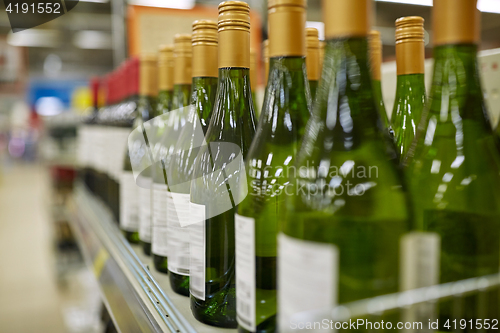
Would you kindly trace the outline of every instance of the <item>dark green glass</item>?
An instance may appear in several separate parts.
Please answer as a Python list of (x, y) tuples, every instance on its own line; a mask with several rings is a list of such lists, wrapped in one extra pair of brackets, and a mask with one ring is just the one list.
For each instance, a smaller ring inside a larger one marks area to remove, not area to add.
[(372, 82), (373, 86), (373, 92), (376, 103), (378, 107), (380, 118), (382, 120), (382, 124), (391, 136), (393, 136), (393, 130), (389, 121), (383, 98), (382, 91), (381, 81), (377, 80), (373, 80)]
[(319, 82), (314, 80), (310, 80), (309, 83), (311, 97), (314, 102), (314, 98), (315, 99), (318, 86), (318, 84)]
[(256, 91), (255, 93), (252, 89), (252, 94), (251, 92), (252, 98), (254, 109), (255, 111), (257, 116), (261, 114), (259, 113), (257, 105)]
[[(194, 167), (201, 142), (199, 142), (201, 138), (194, 134), (200, 130), (199, 125), (204, 134), (206, 132), (212, 113), (217, 91), (218, 78), (214, 77), (197, 77), (193, 79), (193, 92), (191, 98), (191, 104), (194, 105), (187, 117), (187, 126), (182, 130), (174, 150), (174, 156), (168, 169), (169, 179), (176, 182), (175, 186), (172, 183), (169, 189), (173, 195), (181, 194), (186, 195), (190, 195), (190, 187), (194, 172)], [(175, 292), (182, 295), (189, 296), (189, 272), (182, 275), (169, 270), (170, 285)], [(179, 249), (174, 249), (169, 242), (169, 248), (175, 251)]]
[(163, 90), (158, 93), (157, 101), (158, 99), (158, 104), (157, 109), (158, 107), (157, 114), (160, 114), (158, 115), (164, 114), (171, 110), (172, 110), (173, 96), (173, 91), (172, 91)]
[[(163, 139), (158, 141), (161, 147), (160, 150), (164, 152), (155, 165), (155, 170), (153, 182), (157, 184), (167, 184), (167, 172), (174, 147), (176, 141), (170, 140), (173, 138), (179, 136), (182, 125), (185, 121), (184, 115), (180, 112), (177, 112), (172, 122), (169, 122), (169, 126), (163, 124), (160, 128), (158, 135), (160, 139), (164, 135), (168, 136)], [(172, 96), (171, 109), (162, 108), (165, 113), (171, 110), (177, 110), (189, 105), (191, 90), (191, 85), (187, 84), (175, 84)], [(166, 256), (155, 254), (153, 252), (153, 262), (157, 271), (164, 273), (168, 273), (168, 259)]]
[[(287, 190), (285, 213), (281, 215), (280, 238), (302, 244), (314, 244), (332, 249), (333, 244), (338, 250), (338, 263), (334, 258), (333, 266), (339, 268), (337, 277), (328, 278), (338, 295), (332, 302), (340, 304), (398, 291), (399, 255), (400, 237), (410, 229), (410, 216), (407, 195), (403, 186), (403, 177), (394, 160), (395, 146), (380, 127), (380, 117), (371, 81), (368, 63), (368, 47), (366, 38), (355, 37), (329, 40), (326, 46), (323, 71), (312, 113), (297, 159), (295, 175), (290, 174), (291, 188)], [(297, 260), (291, 253), (280, 252), (278, 258), (280, 267), (283, 263)], [(279, 276), (278, 285), (282, 286), (289, 277)], [(289, 296), (282, 294), (284, 301), (299, 295)], [(283, 311), (281, 302), (278, 314)], [(322, 278), (315, 276), (314, 282)]]
[[(143, 127), (144, 122), (148, 121), (152, 115), (152, 107), (154, 106), (155, 102), (154, 98), (143, 96), (138, 98), (136, 97), (132, 97), (130, 102), (130, 106), (133, 110), (130, 117), (128, 117), (124, 120), (125, 124), (130, 123), (130, 119), (134, 119), (132, 124), (132, 128)], [(135, 244), (139, 244), (139, 230), (134, 231), (126, 230), (122, 230), (125, 237), (130, 243)], [(123, 162), (123, 171), (132, 172), (132, 165), (130, 159), (130, 152), (127, 144), (127, 148)], [(145, 131), (143, 128), (143, 132), (145, 135)], [(139, 218), (138, 214), (136, 218)]]
[[(143, 127), (143, 132), (146, 143), (148, 146), (148, 151), (151, 152), (153, 148), (149, 146), (149, 141), (146, 132), (147, 132), (144, 126), (146, 126), (146, 122), (152, 119), (156, 115), (157, 109), (157, 98), (153, 96), (140, 96), (139, 100), (138, 109), (139, 114), (143, 118), (137, 118), (142, 120), (139, 126)], [(151, 253), (151, 244), (150, 233), (149, 237), (141, 235), (141, 224), (140, 222), (139, 231), (139, 235), (140, 243), (144, 253), (149, 256)], [(150, 167), (143, 171), (141, 175), (143, 179), (152, 179), (152, 168)], [(149, 210), (149, 218), (151, 218), (151, 214), (152, 206), (150, 206), (148, 210)], [(149, 229), (151, 228), (151, 221), (148, 222), (150, 223), (146, 223)], [(140, 216), (140, 220), (142, 219)]]
[[(195, 175), (191, 183), (191, 203), (205, 206), (206, 219), (204, 220), (206, 245), (204, 249), (205, 257), (205, 301), (194, 296), (191, 288), (191, 309), (196, 319), (210, 325), (231, 328), (237, 328), (236, 313), (235, 274), (235, 240), (234, 217), (237, 208), (235, 204), (238, 194), (233, 191), (228, 184), (232, 183), (239, 184), (240, 171), (231, 172), (229, 179), (226, 173), (229, 164), (237, 158), (246, 157), (255, 132), (256, 123), (251, 94), (249, 75), (249, 68), (219, 68), (218, 90), (214, 110), (205, 139), (208, 145), (202, 147), (197, 157), (194, 171)], [(214, 216), (210, 215), (222, 202), (227, 204), (228, 194), (233, 208)], [(238, 147), (240, 151), (228, 151), (227, 144)], [(223, 180), (211, 178), (222, 173)], [(192, 272), (190, 271), (192, 284)]]
[[(407, 176), (411, 191), (415, 218), (415, 229), (439, 235), (441, 240), (439, 283), (443, 283), (498, 273), (500, 265), (500, 172), (500, 159), (484, 103), (476, 55), (477, 45), (440, 45), (433, 50), (435, 60), (433, 82), (428, 102), (416, 135), (415, 144), (408, 153), (407, 164)], [(452, 314), (458, 309), (452, 301), (439, 303), (439, 330), (448, 330), (443, 326), (448, 319), (480, 320), (498, 318), (499, 310), (499, 296), (497, 291), (487, 293), (488, 298), (481, 301), (479, 296), (466, 296), (459, 310), (459, 319)]]
[[(256, 332), (274, 332), (276, 328), (276, 266), (278, 222), (283, 206), (285, 195), (283, 189), (288, 183), (287, 167), (294, 164), (300, 140), (304, 134), (306, 123), (309, 118), (311, 101), (304, 57), (278, 57), (270, 59), (270, 72), (262, 112), (255, 136), (246, 159), (246, 165), (248, 194), (238, 207), (238, 215), (254, 219), (255, 265), (255, 285), (249, 287), (255, 290), (255, 319)], [(251, 304), (246, 293), (238, 294), (238, 304), (243, 302)], [(239, 332), (250, 332), (240, 325), (246, 316), (238, 313)], [(247, 277), (239, 277), (237, 272), (237, 291)]]
[(413, 141), (418, 125), (420, 121), (426, 98), (425, 87), (424, 74), (408, 74), (404, 75), (398, 75), (397, 80), (397, 85), (395, 101), (391, 121), (394, 132), (394, 138), (401, 160), (403, 160)]

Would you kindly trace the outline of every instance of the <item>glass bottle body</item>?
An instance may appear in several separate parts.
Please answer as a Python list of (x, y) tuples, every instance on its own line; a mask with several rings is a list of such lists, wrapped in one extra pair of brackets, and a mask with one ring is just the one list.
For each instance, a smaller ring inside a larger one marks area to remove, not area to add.
[(420, 121), (426, 98), (425, 91), (425, 87), (424, 74), (407, 74), (405, 75), (399, 75), (397, 79), (397, 86), (395, 102), (391, 119), (392, 127), (394, 131), (394, 138), (401, 160), (403, 160), (412, 143), (416, 133), (418, 125)]
[[(408, 181), (411, 191), (415, 217), (415, 229), (438, 236), (440, 240), (439, 258), (439, 283), (443, 283), (498, 273), (500, 265), (500, 255), (498, 249), (500, 245), (500, 159), (485, 108), (479, 77), (476, 54), (477, 45), (446, 45), (435, 48), (435, 65), (431, 94), (415, 139), (416, 144), (410, 151), (406, 160)], [(448, 319), (462, 319), (469, 320), (493, 318), (498, 315), (499, 293), (488, 292), (488, 301), (482, 300), (477, 296), (468, 296), (460, 309), (460, 318), (453, 317), (454, 305), (451, 301), (439, 304), (440, 330), (448, 330), (442, 326)], [(479, 315), (479, 309), (486, 309)]]
[[(186, 118), (186, 126), (182, 129), (174, 149), (174, 154), (168, 172), (170, 183), (169, 191), (171, 192), (172, 201), (176, 203), (175, 207), (170, 207), (169, 211), (167, 229), (169, 253), (174, 253), (169, 263), (169, 273), (170, 285), (175, 292), (182, 295), (189, 296), (189, 245), (189, 229), (181, 226), (179, 220), (184, 217), (178, 215), (183, 214), (189, 210), (189, 201), (191, 181), (193, 177), (196, 158), (203, 141), (212, 113), (216, 95), (218, 79), (214, 77), (197, 77), (193, 79), (191, 102), (192, 107)], [(182, 212), (175, 209), (181, 208)]]
[[(237, 267), (243, 259), (245, 265), (252, 265), (256, 276), (250, 276), (243, 270), (237, 274), (237, 290), (252, 290), (249, 297), (247, 293), (238, 294), (238, 304), (242, 306), (247, 305), (254, 309), (250, 313), (255, 313), (255, 317), (249, 318), (238, 311), (239, 332), (271, 332), (276, 330), (276, 265), (278, 221), (283, 209), (285, 195), (284, 188), (288, 186), (288, 172), (294, 164), (300, 140), (304, 133), (309, 114), (311, 100), (305, 65), (305, 57), (278, 57), (270, 59), (270, 73), (262, 113), (257, 130), (245, 163), (247, 173), (245, 185), (248, 189), (248, 195), (239, 205), (236, 220), (237, 253), (243, 253), (247, 240), (254, 243), (255, 253), (251, 253), (247, 257), (238, 257)], [(248, 233), (241, 231), (248, 227), (254, 230)]]
[[(410, 229), (410, 217), (407, 196), (402, 184), (403, 178), (394, 160), (395, 155), (394, 146), (380, 127), (380, 119), (368, 68), (368, 48), (366, 38), (346, 38), (328, 41), (321, 80), (313, 110), (295, 165), (296, 174), (291, 176), (289, 194), (285, 200), (286, 209), (281, 224), (278, 244), (279, 278), (280, 291), (278, 316), (280, 327), (289, 327), (290, 316), (297, 312), (313, 309), (296, 301), (306, 296), (314, 299), (314, 307), (327, 307), (398, 291), (399, 257), (399, 243), (401, 236)], [(312, 271), (304, 271), (298, 259), (300, 254), (315, 253), (304, 265), (313, 266)], [(315, 283), (307, 284), (297, 276), (314, 278)], [(323, 258), (319, 264), (314, 262), (314, 257)]]
[[(162, 214), (158, 218), (153, 227), (154, 247), (153, 256), (153, 262), (157, 271), (164, 273), (168, 273), (168, 263), (166, 239), (166, 220), (168, 212), (167, 202), (169, 194), (168, 191), (167, 173), (173, 153), (176, 141), (185, 122), (185, 113), (177, 111), (172, 113), (165, 119), (162, 118), (158, 124), (157, 143), (158, 147), (156, 151), (159, 155), (155, 164), (152, 191), (156, 193), (156, 202), (154, 196), (152, 202), (163, 203), (164, 207), (157, 207), (157, 214)], [(191, 85), (187, 84), (176, 84), (171, 97), (170, 109), (166, 110), (163, 108), (164, 113), (175, 110), (181, 109), (189, 104), (189, 97), (191, 93)]]
[[(239, 191), (238, 186), (242, 173), (243, 161), (248, 151), (255, 132), (255, 117), (251, 95), (249, 76), (249, 68), (220, 68), (219, 73), (218, 90), (213, 113), (205, 139), (207, 144), (202, 147), (197, 157), (190, 193), (190, 211), (192, 217), (195, 206), (198, 213), (204, 216), (199, 223), (190, 226), (191, 259), (190, 276), (191, 310), (197, 320), (215, 326), (233, 328), (237, 327), (236, 316), (235, 271), (235, 247), (234, 216), (239, 200)], [(194, 242), (194, 227), (202, 242)], [(193, 251), (193, 246), (199, 247), (199, 251)]]

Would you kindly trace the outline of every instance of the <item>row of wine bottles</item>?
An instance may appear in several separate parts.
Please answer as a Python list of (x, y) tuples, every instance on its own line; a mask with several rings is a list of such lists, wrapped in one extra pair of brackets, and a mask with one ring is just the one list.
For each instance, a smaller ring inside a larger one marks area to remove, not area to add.
[[(145, 55), (129, 61), (108, 78), (108, 105), (99, 109), (80, 130), (84, 182), (109, 205), (129, 242), (141, 244), (145, 253), (151, 255), (156, 270), (168, 274), (173, 291), (189, 297), (195, 319), (217, 327), (238, 327), (241, 332), (290, 331), (299, 313), (396, 292), (498, 273), (500, 265), (500, 144), (494, 135), (484, 103), (476, 55), (479, 41), (479, 18), (476, 0), (434, 0), (433, 10), (434, 76), (428, 100), (424, 84), (424, 19), (414, 16), (396, 20), (397, 93), (391, 120), (387, 115), (381, 94), (381, 45), (379, 32), (371, 32), (372, 0), (324, 0), (323, 5), (326, 41), (323, 54), (316, 30), (305, 28), (307, 0), (268, 0), (269, 39), (264, 50), (269, 59), (264, 100), (257, 123), (252, 70), (249, 6), (240, 0), (220, 3), (218, 23), (202, 19), (193, 23), (192, 35), (176, 35), (173, 46), (161, 46), (158, 55)], [(500, 313), (498, 291), (487, 291), (486, 297), (468, 296), (460, 307), (450, 301), (420, 308), (408, 317), (424, 322), (437, 317), (443, 331), (447, 319), (496, 319)], [(132, 129), (141, 134), (142, 140), (127, 138)], [(151, 166), (142, 168), (143, 160), (152, 160)]]

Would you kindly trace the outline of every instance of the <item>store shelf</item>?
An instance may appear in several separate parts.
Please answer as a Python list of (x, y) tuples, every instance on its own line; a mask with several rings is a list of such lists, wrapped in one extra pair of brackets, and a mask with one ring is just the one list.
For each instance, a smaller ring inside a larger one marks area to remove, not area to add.
[(143, 254), (138, 246), (132, 246), (125, 240), (107, 208), (82, 185), (77, 185), (71, 206), (71, 223), (87, 265), (94, 273), (99, 284), (104, 302), (113, 319), (116, 326), (121, 333), (134, 332), (202, 332), (207, 333), (224, 331), (230, 333), (237, 330), (215, 328), (196, 321), (191, 314), (189, 306), (189, 298), (174, 293), (170, 287), (168, 276), (154, 271), (151, 259)]

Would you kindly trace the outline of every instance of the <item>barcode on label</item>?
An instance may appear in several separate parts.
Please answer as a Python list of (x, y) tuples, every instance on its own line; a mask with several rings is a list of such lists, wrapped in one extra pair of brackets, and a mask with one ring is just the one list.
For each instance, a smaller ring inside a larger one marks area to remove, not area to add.
[(190, 203), (190, 216), (197, 221), (197, 222), (189, 226), (190, 247), (190, 293), (195, 297), (201, 300), (205, 300), (205, 255), (206, 251), (205, 222), (205, 205)]
[(236, 259), (236, 283), (237, 305), (237, 319), (240, 326), (252, 332), (256, 332), (256, 292), (255, 249), (255, 219), (235, 214)]
[(181, 227), (179, 220), (179, 216), (189, 216), (190, 205), (189, 204), (190, 195), (172, 192), (167, 198), (168, 204), (167, 225), (167, 229), (169, 253), (168, 269), (172, 272), (182, 275), (189, 275), (190, 258), (189, 251), (189, 227)]

